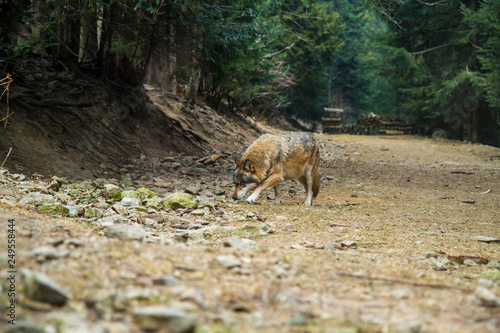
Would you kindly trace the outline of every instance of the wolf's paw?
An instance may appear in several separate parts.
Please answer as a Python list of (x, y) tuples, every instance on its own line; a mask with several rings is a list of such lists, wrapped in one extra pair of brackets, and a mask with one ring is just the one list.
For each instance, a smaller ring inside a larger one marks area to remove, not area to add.
[(257, 198), (252, 195), (251, 196), (247, 198), (247, 202), (250, 204), (259, 204), (256, 202)]
[(275, 201), (270, 204), (275, 205), (277, 206), (281, 205), (281, 200), (277, 201)]

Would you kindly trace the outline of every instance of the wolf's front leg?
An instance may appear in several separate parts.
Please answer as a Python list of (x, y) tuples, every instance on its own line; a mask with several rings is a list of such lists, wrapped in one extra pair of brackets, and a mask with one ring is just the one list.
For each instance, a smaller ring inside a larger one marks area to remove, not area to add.
[(281, 175), (282, 174), (276, 174), (272, 175), (259, 185), (254, 191), (251, 196), (248, 197), (247, 200), (248, 203), (255, 203), (262, 191), (263, 191), (268, 188), (276, 185), (283, 179)]

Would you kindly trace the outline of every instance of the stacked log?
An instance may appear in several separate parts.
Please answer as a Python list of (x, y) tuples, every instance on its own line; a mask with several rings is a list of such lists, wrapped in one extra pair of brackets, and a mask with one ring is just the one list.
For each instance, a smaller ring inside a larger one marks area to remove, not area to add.
[(342, 119), (343, 109), (328, 108), (324, 108), (324, 114), (322, 119), (323, 133), (332, 133), (336, 134), (341, 133), (342, 129)]
[(356, 123), (342, 126), (341, 133), (365, 135), (377, 135), (381, 134), (390, 135), (397, 135), (410, 134), (415, 131), (415, 126), (410, 124), (403, 120), (395, 117), (386, 117), (373, 114), (367, 115), (360, 115)]

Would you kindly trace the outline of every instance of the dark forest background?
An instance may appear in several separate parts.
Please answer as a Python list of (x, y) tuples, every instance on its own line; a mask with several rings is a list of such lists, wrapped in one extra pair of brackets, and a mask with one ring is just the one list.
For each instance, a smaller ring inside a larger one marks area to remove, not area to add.
[(54, 64), (81, 77), (89, 77), (131, 88), (144, 82), (181, 96), (193, 103), (200, 95), (215, 108), (232, 112), (239, 110), (265, 120), (280, 115), (320, 121), (324, 107), (344, 108), (346, 122), (354, 122), (360, 114), (374, 113), (399, 117), (421, 126), (430, 133), (436, 129), (445, 129), (452, 138), (500, 146), (500, 1), (494, 0), (375, 0), (274, 0), (254, 1), (250, 0), (108, 1), (85, 0), (51, 1), (44, 0), (20, 1), (0, 0), (0, 79), (13, 72), (20, 59), (36, 56), (53, 59)]

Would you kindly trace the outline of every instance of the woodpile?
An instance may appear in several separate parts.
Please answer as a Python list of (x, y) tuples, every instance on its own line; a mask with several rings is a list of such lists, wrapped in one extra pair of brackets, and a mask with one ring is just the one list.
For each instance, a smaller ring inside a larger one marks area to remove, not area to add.
[(328, 133), (337, 134), (342, 132), (342, 119), (343, 109), (328, 108), (324, 108), (324, 114), (322, 119), (323, 133)]
[(415, 131), (415, 126), (410, 124), (403, 120), (395, 117), (380, 116), (373, 113), (369, 115), (360, 115), (356, 123), (342, 126), (340, 133), (367, 135), (377, 135), (381, 134), (390, 135), (397, 135), (410, 134)]

